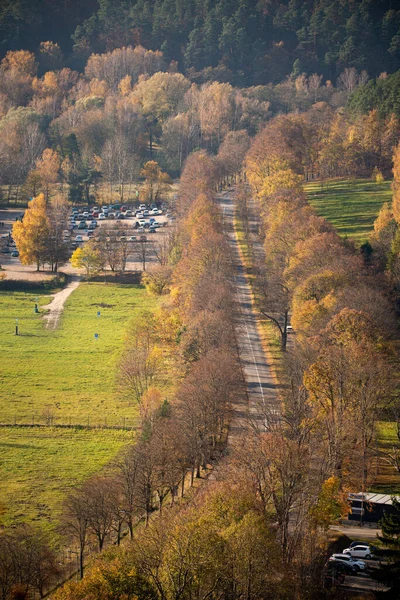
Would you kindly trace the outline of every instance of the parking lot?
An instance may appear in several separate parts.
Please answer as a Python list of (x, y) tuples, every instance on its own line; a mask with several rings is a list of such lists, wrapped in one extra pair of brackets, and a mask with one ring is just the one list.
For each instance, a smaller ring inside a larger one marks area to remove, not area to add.
[[(153, 215), (149, 214), (138, 218), (134, 215), (134, 208), (127, 206), (124, 213), (130, 210), (131, 214), (122, 218), (116, 218), (119, 211), (109, 209), (109, 212), (114, 214), (114, 218), (100, 218), (101, 210), (95, 211), (93, 215), (82, 207), (78, 209), (72, 208), (76, 211), (76, 217), (73, 221), (71, 212), (67, 224), (68, 233), (64, 239), (69, 241), (71, 248), (71, 253), (78, 247), (84, 247), (91, 237), (95, 237), (103, 227), (109, 227), (118, 222), (123, 230), (122, 234), (131, 248), (125, 268), (133, 271), (142, 270), (142, 263), (135, 250), (135, 246), (145, 240), (148, 245), (146, 261), (148, 265), (158, 261), (154, 250), (156, 244), (161, 241), (162, 237), (169, 233), (173, 225), (173, 221), (165, 206), (162, 210), (162, 214)], [(15, 279), (34, 279), (43, 278), (44, 274), (38, 274), (34, 265), (21, 265), (19, 258), (12, 255), (16, 250), (15, 245), (8, 240), (13, 224), (22, 214), (23, 210), (5, 209), (0, 211), (0, 234), (6, 242), (4, 250), (0, 255), (0, 263), (8, 278)], [(61, 267), (62, 272), (75, 273), (79, 271), (69, 262)], [(78, 216), (86, 212), (90, 214), (84, 219), (78, 220)], [(155, 220), (158, 226), (150, 228), (150, 222), (154, 223)], [(146, 224), (143, 228), (138, 226), (140, 220)], [(97, 225), (90, 225), (94, 220)]]

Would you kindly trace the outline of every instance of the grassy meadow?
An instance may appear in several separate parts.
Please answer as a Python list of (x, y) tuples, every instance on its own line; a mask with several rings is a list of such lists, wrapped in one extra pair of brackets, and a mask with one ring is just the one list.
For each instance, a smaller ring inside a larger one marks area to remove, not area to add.
[[(43, 317), (43, 307), (51, 301), (51, 296), (20, 292), (3, 292), (0, 296), (0, 423), (43, 423), (50, 412), (55, 424), (132, 425), (136, 422), (136, 408), (120, 398), (115, 388), (116, 366), (123, 347), (126, 330), (130, 323), (147, 312), (153, 312), (157, 303), (156, 299), (147, 295), (141, 286), (98, 283), (83, 283), (68, 297), (57, 330), (46, 329)], [(115, 456), (120, 448), (132, 438), (132, 432), (115, 430), (40, 428), (17, 428), (1, 427), (0, 432), (0, 505), (7, 510), (2, 518), (6, 523), (41, 520), (54, 524), (67, 489), (101, 468)], [(15, 321), (17, 317), (20, 336), (15, 336)], [(33, 313), (37, 297), (40, 313)]]
[[(131, 419), (135, 417), (134, 409), (118, 397), (115, 388), (115, 369), (123, 344), (125, 332), (129, 322), (147, 311), (152, 313), (157, 302), (139, 286), (133, 286), (97, 283), (82, 283), (67, 300), (59, 325), (56, 330), (46, 329), (42, 314), (34, 314), (34, 305), (37, 295), (29, 293), (1, 293), (0, 298), (0, 350), (2, 358), (0, 368), (0, 423), (10, 423), (14, 421), (26, 423), (41, 419), (43, 414), (51, 410), (56, 422), (64, 423), (93, 424), (122, 424), (122, 418)], [(51, 301), (50, 296), (38, 296), (39, 309)], [(18, 317), (19, 336), (15, 336), (15, 321)], [(95, 333), (99, 333), (99, 338), (95, 340)]]
[(369, 234), (373, 228), (373, 223), (383, 203), (392, 201), (391, 180), (380, 183), (365, 179), (353, 180), (336, 180), (325, 182), (318, 182), (308, 183), (305, 188), (309, 201), (319, 215), (327, 219), (336, 229), (341, 236), (346, 236), (353, 239), (360, 244), (367, 240)]

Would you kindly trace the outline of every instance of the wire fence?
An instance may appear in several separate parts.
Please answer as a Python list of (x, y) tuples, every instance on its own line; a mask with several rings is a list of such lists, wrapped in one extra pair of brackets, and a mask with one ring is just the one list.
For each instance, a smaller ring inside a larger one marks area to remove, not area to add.
[(29, 417), (14, 416), (13, 418), (0, 418), (0, 428), (40, 428), (96, 430), (116, 430), (133, 431), (138, 429), (139, 425), (137, 419), (124, 417), (96, 419), (91, 416), (75, 419), (72, 417), (61, 421), (52, 417), (45, 417), (41, 415), (33, 415)]

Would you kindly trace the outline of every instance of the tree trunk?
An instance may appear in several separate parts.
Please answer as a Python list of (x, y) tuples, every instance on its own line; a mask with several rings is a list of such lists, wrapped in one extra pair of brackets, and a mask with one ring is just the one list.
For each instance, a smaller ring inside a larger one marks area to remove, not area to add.
[(83, 549), (81, 549), (79, 559), (79, 565), (80, 579), (83, 579), (84, 571), (84, 553)]

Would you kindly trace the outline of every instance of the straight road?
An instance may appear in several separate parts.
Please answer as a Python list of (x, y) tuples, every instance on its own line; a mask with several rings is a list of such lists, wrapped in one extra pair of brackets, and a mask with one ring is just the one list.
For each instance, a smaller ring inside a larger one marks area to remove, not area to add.
[(244, 267), (241, 260), (238, 243), (234, 229), (234, 213), (233, 192), (229, 191), (221, 194), (218, 198), (223, 217), (224, 229), (232, 252), (234, 271), (234, 279), (237, 303), (237, 323), (236, 328), (240, 359), (247, 386), (247, 400), (233, 407), (233, 415), (230, 433), (230, 443), (234, 443), (236, 437), (246, 430), (250, 424), (262, 431), (279, 421), (281, 413), (280, 403), (275, 384), (268, 361), (263, 348), (257, 324), (257, 317), (254, 311), (250, 285), (246, 277)]

